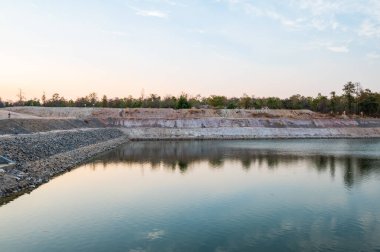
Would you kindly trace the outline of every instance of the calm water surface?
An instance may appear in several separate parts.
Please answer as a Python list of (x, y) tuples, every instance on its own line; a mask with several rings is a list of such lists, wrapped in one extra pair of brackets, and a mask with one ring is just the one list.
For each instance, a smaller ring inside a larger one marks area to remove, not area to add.
[(136, 142), (129, 143), (116, 150), (102, 155), (75, 170), (58, 177), (29, 194), (24, 195), (0, 207), (0, 251), (211, 251), (380, 251), (380, 140), (263, 140), (255, 141)]

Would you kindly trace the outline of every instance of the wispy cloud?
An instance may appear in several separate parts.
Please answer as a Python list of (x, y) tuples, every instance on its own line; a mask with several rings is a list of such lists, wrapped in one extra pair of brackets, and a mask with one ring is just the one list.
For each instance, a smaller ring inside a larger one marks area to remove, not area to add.
[(303, 18), (291, 19), (287, 17), (286, 17), (279, 13), (275, 11), (271, 10), (272, 11), (263, 11), (263, 16), (267, 17), (276, 21), (279, 21), (283, 26), (291, 28), (299, 28), (302, 23), (304, 20)]
[(286, 16), (275, 10), (271, 9), (267, 9), (259, 7), (249, 2), (241, 0), (231, 0), (221, 1), (221, 0), (217, 2), (226, 2), (230, 5), (233, 6), (237, 6), (242, 9), (245, 13), (249, 15), (253, 15), (259, 17), (263, 17), (271, 19), (275, 21), (277, 21), (282, 25), (289, 28), (299, 28), (301, 24), (304, 20), (303, 18), (297, 18), (293, 19)]
[[(257, 4), (253, 1), (247, 0), (217, 0), (217, 2), (226, 3), (234, 9), (242, 9), (246, 14), (269, 18), (278, 21), (282, 25), (286, 27), (297, 28), (298, 30), (313, 29), (321, 32), (330, 30), (332, 31), (339, 30), (345, 32), (349, 31), (365, 37), (380, 37), (380, 1), (376, 0), (367, 0), (363, 1), (351, 0), (290, 0), (286, 4), (285, 2), (272, 4), (269, 0), (266, 5), (261, 3)], [(354, 17), (358, 21), (356, 25), (350, 24), (348, 25), (344, 20), (347, 15)], [(360, 23), (364, 18), (367, 19), (360, 25)], [(359, 25), (360, 27), (359, 32), (357, 32)]]
[(127, 36), (127, 33), (123, 31), (113, 30), (102, 30), (103, 33), (112, 34), (110, 35), (118, 36), (122, 37)]
[(341, 28), (341, 30), (346, 30), (346, 28), (333, 18), (331, 18), (329, 19), (316, 17), (311, 19), (305, 24), (319, 31), (324, 31), (329, 29), (334, 30), (338, 30), (336, 29)]
[(380, 53), (372, 52), (369, 53), (365, 56), (369, 59), (380, 59)]
[(165, 18), (164, 19), (168, 18), (168, 14), (162, 11), (158, 10), (137, 10), (136, 13), (136, 15), (147, 17)]
[(160, 0), (162, 3), (167, 4), (172, 6), (176, 6), (185, 7), (187, 6), (185, 3), (176, 1), (168, 0)]
[(332, 41), (314, 41), (312, 42), (307, 44), (304, 49), (306, 50), (310, 50), (319, 49), (327, 50), (334, 53), (348, 53), (349, 51), (349, 49), (348, 44), (352, 41), (348, 41), (341, 43), (340, 44)]
[(363, 21), (360, 27), (358, 34), (361, 36), (373, 38), (374, 37), (380, 37), (380, 26), (379, 24), (377, 25), (369, 20), (368, 19)]
[(294, 6), (296, 6), (301, 9), (308, 10), (312, 15), (317, 16), (325, 15), (327, 13), (329, 14), (342, 10), (343, 6), (342, 7), (343, 3), (342, 2), (338, 0), (334, 1), (326, 0), (293, 0), (292, 2)]
[(349, 51), (348, 47), (346, 46), (328, 46), (327, 49), (332, 52), (337, 53), (348, 53)]
[(199, 29), (189, 29), (188, 31), (191, 33), (205, 34), (207, 32), (203, 29), (197, 28)]
[[(309, 12), (313, 17), (311, 24), (315, 29), (322, 30), (330, 29), (334, 30), (339, 29), (343, 31), (350, 30), (358, 35), (370, 38), (375, 37), (380, 37), (380, 1), (376, 0), (365, 0), (361, 1), (351, 0), (337, 0), (333, 1), (327, 0), (293, 0), (292, 2), (294, 7)], [(356, 24), (344, 25), (344, 21), (339, 17), (349, 15), (355, 19), (358, 20)], [(358, 30), (357, 27), (361, 27)]]

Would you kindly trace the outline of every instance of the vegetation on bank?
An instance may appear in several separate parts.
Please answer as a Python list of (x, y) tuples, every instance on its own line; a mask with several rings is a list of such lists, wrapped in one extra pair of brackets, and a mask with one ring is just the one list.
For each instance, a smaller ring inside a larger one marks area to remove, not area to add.
[(359, 83), (348, 82), (343, 86), (342, 95), (337, 95), (335, 91), (331, 92), (329, 96), (318, 94), (317, 97), (307, 97), (297, 94), (283, 99), (276, 97), (257, 97), (245, 95), (241, 97), (235, 97), (229, 98), (225, 96), (212, 95), (208, 97), (194, 96), (190, 96), (184, 93), (178, 97), (172, 96), (161, 97), (155, 94), (152, 94), (146, 97), (142, 96), (138, 98), (130, 96), (122, 98), (108, 98), (104, 95), (103, 97), (99, 98), (96, 93), (92, 93), (87, 96), (78, 98), (76, 100), (66, 99), (57, 93), (53, 94), (52, 98), (48, 98), (44, 95), (39, 99), (35, 98), (26, 101), (20, 91), (18, 102), (3, 102), (0, 97), (0, 107), (9, 106), (34, 106), (57, 107), (100, 107), (123, 108), (164, 108), (185, 109), (194, 107), (197, 108), (221, 108), (234, 109), (238, 108), (247, 109), (258, 109), (262, 108), (277, 109), (308, 109), (317, 112), (323, 113), (340, 114), (344, 113), (349, 114), (361, 114), (369, 116), (380, 116), (380, 93), (362, 88)]

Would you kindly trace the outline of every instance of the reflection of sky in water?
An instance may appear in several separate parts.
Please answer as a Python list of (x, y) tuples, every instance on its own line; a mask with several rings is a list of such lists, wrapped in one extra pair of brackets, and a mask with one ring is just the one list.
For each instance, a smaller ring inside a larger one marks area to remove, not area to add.
[[(346, 140), (326, 140), (292, 141), (179, 142), (142, 142), (130, 143), (119, 149), (105, 154), (80, 168), (57, 178), (27, 195), (23, 196), (0, 208), (0, 251), (203, 251), (312, 250), (363, 250), (380, 249), (380, 202), (378, 194), (380, 190), (380, 172), (379, 159), (373, 154), (379, 149), (380, 141)], [(337, 154), (334, 149), (345, 148), (344, 154)], [(298, 155), (302, 145), (307, 155)], [(367, 148), (368, 153), (357, 153)], [(319, 147), (324, 154), (316, 153)]]
[(162, 238), (165, 234), (165, 231), (163, 230), (158, 230), (156, 229), (152, 231), (147, 233), (146, 238), (146, 239), (150, 240), (154, 240)]

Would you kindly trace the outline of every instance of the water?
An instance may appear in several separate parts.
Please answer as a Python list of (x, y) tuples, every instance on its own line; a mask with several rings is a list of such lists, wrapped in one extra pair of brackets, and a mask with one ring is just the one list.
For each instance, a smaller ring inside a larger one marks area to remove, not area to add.
[(262, 140), (251, 141), (134, 142), (98, 157), (77, 169), (58, 177), (29, 194), (24, 195), (0, 207), (0, 251), (176, 251), (367, 251), (380, 250), (380, 140)]

